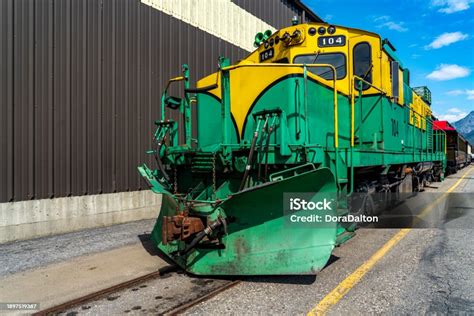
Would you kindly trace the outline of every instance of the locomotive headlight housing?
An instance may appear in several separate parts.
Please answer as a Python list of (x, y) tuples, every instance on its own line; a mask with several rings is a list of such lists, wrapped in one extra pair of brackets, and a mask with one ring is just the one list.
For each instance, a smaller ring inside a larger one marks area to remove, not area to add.
[(325, 27), (322, 26), (318, 28), (318, 33), (319, 35), (323, 35), (327, 32), (326, 31)]
[(316, 33), (316, 29), (314, 27), (310, 27), (312, 28), (309, 28), (308, 33), (309, 35), (314, 36)]
[(287, 32), (284, 33), (286, 34), (282, 35), (284, 36), (280, 38), (283, 43), (287, 45), (291, 42), (292, 39), (289, 33)]
[(328, 34), (334, 34), (336, 31), (336, 27), (331, 25), (332, 26), (329, 26), (327, 30), (328, 32)]

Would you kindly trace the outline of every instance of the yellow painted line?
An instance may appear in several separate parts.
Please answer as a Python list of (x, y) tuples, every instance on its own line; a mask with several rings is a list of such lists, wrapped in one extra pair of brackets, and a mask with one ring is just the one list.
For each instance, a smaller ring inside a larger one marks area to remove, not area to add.
[[(381, 259), (401, 240), (405, 237), (412, 228), (406, 228), (401, 230), (396, 234), (378, 250), (365, 262), (341, 282), (327, 295), (307, 314), (308, 316), (317, 315), (324, 315), (329, 309), (340, 301), (363, 277), (367, 272), (371, 270), (374, 265)], [(471, 168), (452, 186), (447, 190), (447, 192), (437, 199), (423, 210), (420, 216), (421, 218), (430, 210), (444, 197), (455, 189), (461, 182), (474, 168)]]
[(466, 171), (464, 175), (455, 182), (445, 193), (440, 196), (423, 210), (420, 214), (415, 220), (413, 224), (413, 225), (417, 224), (417, 222), (426, 216), (432, 209), (435, 206), (444, 198), (448, 195), (447, 194), (452, 192), (461, 182), (474, 168), (470, 168), (470, 169)]
[(458, 180), (451, 188), (447, 190), (447, 193), (449, 193), (453, 191), (461, 182), (474, 168), (474, 167), (472, 167), (459, 179)]

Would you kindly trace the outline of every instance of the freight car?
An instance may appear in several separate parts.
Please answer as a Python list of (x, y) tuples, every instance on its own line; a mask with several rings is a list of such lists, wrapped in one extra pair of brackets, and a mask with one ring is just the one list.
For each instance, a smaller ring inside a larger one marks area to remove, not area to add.
[(449, 122), (445, 121), (434, 121), (433, 129), (437, 130), (441, 130), (445, 132), (447, 136), (447, 142), (446, 146), (447, 154), (447, 161), (446, 174), (454, 174), (459, 170), (470, 164), (471, 159), (471, 155), (469, 153), (471, 145), (467, 141)]
[[(144, 164), (137, 168), (153, 192), (163, 195), (162, 207), (152, 234), (152, 240), (165, 255), (191, 273), (210, 275), (302, 274), (314, 273), (326, 265), (334, 247), (342, 243), (354, 234), (352, 224), (327, 222), (315, 223), (309, 228), (291, 224), (284, 196), (306, 192), (312, 202), (322, 194), (335, 194), (335, 207), (325, 209), (319, 214), (337, 218), (350, 212), (348, 200), (356, 192), (368, 197), (378, 192), (383, 193), (422, 190), (426, 181), (443, 180), (445, 164), (445, 130), (433, 129), (429, 88), (421, 87), (414, 91), (410, 86), (410, 73), (397, 56), (395, 47), (377, 34), (353, 28), (324, 24), (295, 24), (274, 32), (259, 33), (255, 38), (256, 50), (234, 65), (222, 56), (218, 62), (219, 67), (216, 72), (197, 81), (196, 88), (191, 88), (188, 66), (183, 65), (181, 76), (170, 79), (162, 95), (161, 118), (157, 120), (153, 141), (154, 147), (147, 152), (155, 157), (157, 168), (151, 169)], [(169, 85), (181, 82), (184, 87), (182, 97), (169, 95)], [(167, 116), (170, 111), (179, 112), (181, 125)], [(371, 206), (364, 201), (357, 207), (364, 214)], [(197, 134), (192, 134), (194, 118), (197, 125)]]

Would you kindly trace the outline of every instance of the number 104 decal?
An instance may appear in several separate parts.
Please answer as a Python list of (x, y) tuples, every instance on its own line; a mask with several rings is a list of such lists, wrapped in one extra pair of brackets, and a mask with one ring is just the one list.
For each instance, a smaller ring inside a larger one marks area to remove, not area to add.
[(339, 36), (323, 36), (318, 38), (318, 47), (322, 47), (341, 46), (345, 46), (346, 42), (346, 37), (342, 35), (337, 35)]
[(274, 49), (272, 48), (269, 49), (264, 51), (260, 53), (260, 62), (270, 59), (274, 57)]

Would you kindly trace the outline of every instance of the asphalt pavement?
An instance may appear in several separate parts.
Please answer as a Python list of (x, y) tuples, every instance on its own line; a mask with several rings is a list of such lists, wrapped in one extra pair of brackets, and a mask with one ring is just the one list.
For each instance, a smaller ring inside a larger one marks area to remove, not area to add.
[(40, 268), (51, 264), (65, 261), (82, 256), (106, 251), (141, 242), (143, 240), (147, 240), (150, 233), (156, 220), (152, 219), (132, 222), (124, 224), (92, 229), (22, 241), (13, 242), (5, 244), (0, 244), (0, 277), (9, 275), (28, 270)]

